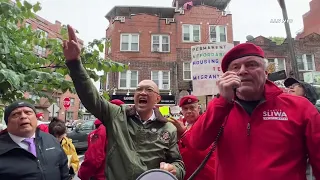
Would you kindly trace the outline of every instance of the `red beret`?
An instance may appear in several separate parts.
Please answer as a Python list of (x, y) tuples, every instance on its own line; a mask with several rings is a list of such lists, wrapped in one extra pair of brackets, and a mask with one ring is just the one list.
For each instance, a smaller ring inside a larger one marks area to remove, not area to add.
[(113, 99), (115, 100), (110, 101), (110, 103), (120, 106), (120, 105), (125, 104), (124, 102), (118, 99)]
[(191, 104), (195, 103), (199, 101), (197, 97), (192, 95), (189, 95), (182, 97), (179, 104), (180, 107), (187, 104)]
[(103, 123), (98, 119), (96, 119), (94, 123), (94, 125), (99, 125)]
[(228, 52), (226, 53), (221, 62), (221, 67), (223, 72), (226, 72), (230, 63), (234, 60), (244, 57), (249, 56), (257, 56), (263, 58), (264, 58), (264, 52), (260, 47), (255, 45), (256, 44), (248, 43), (243, 43), (234, 47)]

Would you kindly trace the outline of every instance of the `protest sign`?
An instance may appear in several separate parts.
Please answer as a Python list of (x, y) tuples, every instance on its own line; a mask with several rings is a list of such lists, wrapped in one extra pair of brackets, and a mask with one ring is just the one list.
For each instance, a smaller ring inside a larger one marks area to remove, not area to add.
[(191, 65), (192, 71), (193, 95), (197, 96), (212, 95), (216, 95), (218, 92), (219, 94), (216, 82), (223, 73), (221, 67), (221, 61), (223, 57), (229, 50), (233, 48), (234, 45), (230, 43), (214, 43), (212, 44), (205, 44), (193, 46), (191, 48), (191, 53), (192, 61)]

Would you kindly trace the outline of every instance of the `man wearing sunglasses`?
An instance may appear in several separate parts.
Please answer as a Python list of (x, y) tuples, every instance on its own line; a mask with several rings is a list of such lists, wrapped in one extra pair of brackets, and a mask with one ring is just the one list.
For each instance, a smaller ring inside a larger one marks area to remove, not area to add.
[(177, 140), (177, 130), (171, 123), (167, 123), (167, 119), (162, 116), (159, 110), (155, 109), (155, 104), (159, 103), (161, 99), (157, 85), (152, 80), (144, 80), (139, 83), (134, 95), (134, 105), (131, 109), (123, 105), (119, 106), (110, 103), (100, 96), (99, 93), (81, 63), (80, 56), (80, 48), (74, 31), (72, 27), (68, 26), (69, 41), (64, 41), (63, 46), (64, 54), (66, 58), (66, 63), (70, 71), (70, 75), (72, 79), (78, 95), (86, 109), (93, 114), (96, 118), (100, 119), (107, 129), (108, 142), (107, 153), (107, 162), (105, 171), (108, 179), (113, 180), (135, 180), (141, 174), (150, 169), (160, 169), (165, 170), (175, 175), (179, 180), (183, 179), (185, 172), (184, 164), (178, 149)]

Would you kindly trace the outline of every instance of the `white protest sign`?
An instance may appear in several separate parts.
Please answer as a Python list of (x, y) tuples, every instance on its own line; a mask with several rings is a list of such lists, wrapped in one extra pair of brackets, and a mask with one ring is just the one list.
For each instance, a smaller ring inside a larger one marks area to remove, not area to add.
[(214, 43), (212, 44), (205, 44), (193, 46), (191, 48), (191, 55), (192, 61), (191, 65), (192, 71), (193, 95), (197, 96), (212, 95), (219, 93), (218, 89), (216, 85), (216, 82), (223, 73), (221, 69), (221, 61), (223, 57), (228, 51), (234, 47), (234, 45), (230, 43)]

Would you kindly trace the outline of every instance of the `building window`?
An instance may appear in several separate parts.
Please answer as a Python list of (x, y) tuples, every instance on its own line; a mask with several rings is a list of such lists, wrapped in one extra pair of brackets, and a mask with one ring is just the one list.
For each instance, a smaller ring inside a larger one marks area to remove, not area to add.
[(304, 54), (302, 55), (297, 57), (298, 70), (301, 71), (313, 71), (315, 70), (314, 55), (310, 54)]
[(121, 48), (120, 46), (121, 51), (139, 51), (139, 34), (121, 34), (121, 38), (120, 40), (121, 42), (120, 44)]
[(29, 95), (29, 99), (34, 100), (32, 101), (36, 101), (40, 100), (40, 97), (36, 95), (30, 94)]
[(155, 82), (158, 85), (159, 89), (165, 90), (169, 90), (170, 88), (170, 71), (151, 71), (151, 80)]
[(268, 58), (268, 65), (272, 64), (273, 62), (275, 66), (275, 72), (282, 71), (282, 70), (286, 70), (286, 68), (285, 59), (279, 58)]
[(209, 34), (210, 32), (209, 36), (210, 40), (211, 43), (216, 42), (227, 42), (227, 28), (226, 26), (222, 26), (210, 25), (209, 28)]
[(66, 120), (73, 120), (73, 118), (74, 112), (72, 111), (67, 111)]
[(30, 23), (26, 22), (25, 25), (26, 28), (28, 28), (32, 25)]
[[(46, 54), (46, 48), (44, 47), (39, 46), (41, 45), (35, 45), (34, 49), (35, 53), (41, 56), (45, 56)], [(46, 38), (44, 39), (48, 38), (48, 33), (46, 31), (39, 29), (36, 30), (39, 32), (40, 32), (40, 39)]]
[(183, 80), (191, 80), (191, 63), (189, 62), (184, 62), (183, 65)]
[(170, 39), (169, 35), (152, 35), (152, 47), (151, 51), (154, 52), (170, 52)]
[(56, 100), (57, 106), (60, 107), (60, 97), (57, 97)]
[(121, 72), (119, 74), (119, 89), (133, 89), (137, 87), (138, 83), (138, 71), (132, 70), (134, 71), (127, 70), (129, 71)]
[(85, 109), (84, 105), (80, 102), (79, 109), (81, 110), (85, 110)]
[(74, 98), (70, 98), (70, 106), (72, 106), (72, 108), (75, 104), (75, 99)]
[(200, 42), (200, 36), (201, 38), (200, 31), (200, 25), (184, 25), (182, 26), (183, 42)]

